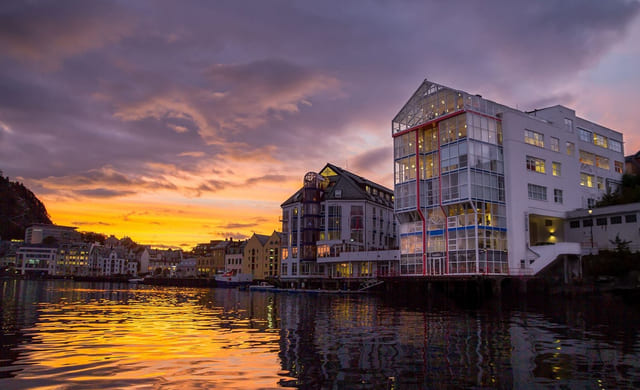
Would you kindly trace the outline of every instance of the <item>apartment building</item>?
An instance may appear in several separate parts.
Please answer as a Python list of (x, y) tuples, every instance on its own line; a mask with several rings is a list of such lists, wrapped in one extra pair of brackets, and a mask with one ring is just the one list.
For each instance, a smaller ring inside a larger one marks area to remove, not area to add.
[(282, 259), (280, 278), (293, 281), (306, 278), (333, 279), (365, 279), (396, 274), (399, 255), (397, 248), (397, 226), (393, 211), (393, 192), (387, 188), (332, 164), (327, 164), (318, 173), (310, 172), (304, 176), (303, 187), (281, 205), (283, 226)]

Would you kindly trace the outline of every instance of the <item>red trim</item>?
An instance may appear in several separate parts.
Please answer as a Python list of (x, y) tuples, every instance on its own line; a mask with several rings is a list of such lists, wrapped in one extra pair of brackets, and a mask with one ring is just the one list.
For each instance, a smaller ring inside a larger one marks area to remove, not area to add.
[(421, 129), (416, 129), (415, 132), (416, 156), (416, 201), (418, 214), (419, 214), (422, 221), (422, 235), (423, 247), (421, 257), (422, 255), (422, 262), (423, 276), (426, 275), (426, 256), (425, 252), (426, 248), (426, 221), (423, 214), (421, 210), (420, 197), (420, 164), (419, 135), (419, 130)]
[(448, 239), (448, 226), (447, 215), (443, 206), (442, 201), (442, 192), (441, 169), (441, 154), (440, 133), (439, 124), (437, 131), (438, 137), (437, 136), (438, 145), (438, 170), (439, 192), (439, 205), (442, 212), (444, 216), (444, 229), (445, 249), (446, 259), (445, 270), (445, 274), (449, 275), (449, 262)]
[(423, 127), (425, 127), (433, 123), (438, 123), (438, 122), (458, 115), (465, 112), (465, 110), (459, 110), (454, 112), (431, 120), (402, 131), (391, 135), (394, 138), (405, 134)]

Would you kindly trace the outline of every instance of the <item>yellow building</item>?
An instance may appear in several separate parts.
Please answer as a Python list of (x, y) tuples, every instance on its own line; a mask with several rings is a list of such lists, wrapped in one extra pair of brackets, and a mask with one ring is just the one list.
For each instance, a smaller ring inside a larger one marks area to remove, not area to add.
[(269, 277), (274, 277), (279, 275), (280, 254), (279, 250), (281, 243), (281, 233), (274, 231), (271, 236), (255, 234), (248, 240), (244, 250), (244, 258), (242, 264), (242, 273), (248, 273), (252, 274), (253, 278), (257, 280), (263, 280)]

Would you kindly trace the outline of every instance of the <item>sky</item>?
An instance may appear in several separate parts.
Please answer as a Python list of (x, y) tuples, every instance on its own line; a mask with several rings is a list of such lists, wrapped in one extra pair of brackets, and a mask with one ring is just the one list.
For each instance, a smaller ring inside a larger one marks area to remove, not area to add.
[(281, 204), (301, 186), (305, 172), (321, 170), (328, 161), (391, 188), (393, 184), (391, 120), (424, 79), (466, 91), (524, 111), (559, 104), (575, 109), (577, 115), (623, 133), (625, 155), (640, 151), (640, 133), (635, 125), (640, 122), (640, 0), (342, 1), (127, 1), (4, 1), (0, 2), (0, 170), (11, 179), (25, 183), (45, 204), (54, 223), (84, 230), (130, 237), (139, 243), (188, 249), (197, 243), (231, 237), (239, 239), (280, 229)]

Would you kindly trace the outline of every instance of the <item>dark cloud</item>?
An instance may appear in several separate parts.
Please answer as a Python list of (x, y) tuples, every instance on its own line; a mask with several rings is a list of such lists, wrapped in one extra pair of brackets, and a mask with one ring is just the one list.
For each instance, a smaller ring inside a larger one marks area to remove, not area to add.
[(254, 177), (246, 179), (245, 184), (248, 185), (259, 183), (267, 182), (272, 183), (281, 183), (291, 178), (290, 176), (273, 174), (270, 174), (259, 177)]
[[(182, 191), (190, 196), (215, 193), (232, 186), (285, 180), (279, 173), (240, 179), (232, 184), (219, 176), (239, 162), (282, 165), (295, 178), (329, 160), (352, 160), (352, 167), (371, 179), (389, 177), (391, 152), (390, 121), (424, 77), (515, 106), (528, 107), (542, 103), (565, 103), (573, 97), (565, 91), (576, 75), (600, 61), (626, 33), (639, 14), (639, 1), (550, 1), (520, 2), (494, 0), (481, 2), (452, 1), (352, 2), (245, 2), (227, 1), (208, 3), (161, 1), (72, 1), (2, 2), (0, 10), (0, 163), (6, 174), (79, 188), (74, 192), (83, 196), (113, 197), (141, 189)], [(198, 186), (177, 189), (167, 176), (197, 176)]]
[(362, 171), (363, 172), (373, 172), (381, 168), (386, 168), (393, 159), (393, 150), (387, 146), (383, 146), (378, 148), (369, 150), (355, 157), (352, 162), (350, 169), (356, 172)]
[(81, 226), (86, 225), (90, 225), (109, 226), (113, 226), (111, 225), (113, 224), (104, 222), (98, 221), (99, 222), (85, 221), (74, 221), (70, 224), (74, 225), (78, 225)]
[(208, 233), (214, 236), (219, 237), (232, 238), (236, 240), (244, 240), (249, 238), (250, 236), (239, 232), (235, 232), (228, 231), (224, 232), (215, 232)]
[(136, 192), (130, 191), (113, 190), (102, 188), (95, 188), (97, 189), (80, 190), (76, 190), (75, 193), (82, 196), (96, 198), (111, 198), (125, 196), (134, 194)]
[(260, 222), (256, 221), (257, 222), (241, 223), (228, 223), (224, 225), (218, 226), (219, 228), (224, 229), (245, 229), (258, 226), (260, 225)]

